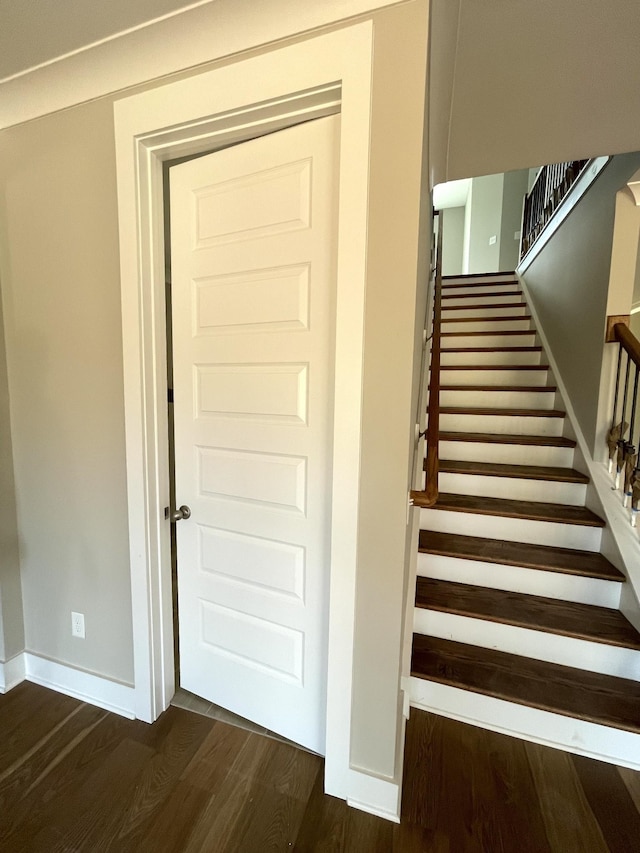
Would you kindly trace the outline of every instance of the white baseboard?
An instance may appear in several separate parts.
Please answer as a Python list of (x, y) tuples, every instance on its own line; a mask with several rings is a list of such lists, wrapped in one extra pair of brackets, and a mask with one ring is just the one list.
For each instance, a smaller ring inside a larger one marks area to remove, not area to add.
[(25, 680), (25, 665), (24, 654), (22, 653), (5, 662), (0, 662), (0, 694), (4, 694), (20, 683)]
[(412, 678), (412, 707), (528, 741), (640, 771), (640, 735), (518, 704), (418, 678)]
[(5, 663), (0, 665), (0, 693), (6, 692), (22, 681), (27, 680), (130, 719), (135, 719), (135, 691), (133, 687), (121, 684), (106, 678), (55, 662), (28, 652), (24, 652)]
[(374, 776), (350, 767), (349, 774), (347, 804), (362, 811), (388, 820), (396, 823), (400, 823), (400, 811), (401, 783), (395, 781)]

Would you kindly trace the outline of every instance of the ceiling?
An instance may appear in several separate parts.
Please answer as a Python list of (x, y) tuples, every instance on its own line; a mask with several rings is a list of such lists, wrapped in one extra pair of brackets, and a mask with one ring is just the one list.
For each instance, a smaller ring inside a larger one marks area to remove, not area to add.
[(98, 0), (0, 0), (0, 80), (17, 75), (29, 69), (81, 49), (89, 45), (106, 40), (125, 31), (138, 28), (156, 19), (169, 16), (187, 8), (203, 5), (216, 0), (200, 0), (193, 2), (186, 0)]

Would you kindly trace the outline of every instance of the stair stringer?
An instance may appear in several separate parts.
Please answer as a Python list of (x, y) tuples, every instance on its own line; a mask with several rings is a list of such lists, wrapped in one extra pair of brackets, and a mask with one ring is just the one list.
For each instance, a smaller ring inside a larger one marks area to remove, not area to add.
[(594, 459), (579, 424), (569, 395), (525, 280), (516, 273), (529, 307), (533, 322), (541, 342), (566, 412), (566, 419), (576, 441), (578, 454), (574, 467), (581, 469), (580, 461), (591, 481), (587, 487), (586, 506), (604, 518), (608, 524), (603, 531), (600, 552), (628, 578), (623, 586), (619, 611), (640, 631), (640, 540), (638, 530), (630, 526), (628, 511), (622, 506), (622, 491), (613, 491), (611, 477), (604, 463)]

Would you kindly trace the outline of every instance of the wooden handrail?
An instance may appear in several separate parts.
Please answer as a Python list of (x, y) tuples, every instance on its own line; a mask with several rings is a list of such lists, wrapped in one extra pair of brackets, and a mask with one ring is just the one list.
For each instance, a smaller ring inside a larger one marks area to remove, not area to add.
[(438, 496), (439, 452), (440, 378), (441, 322), (442, 255), (443, 217), (440, 215), (436, 249), (436, 264), (434, 286), (434, 301), (429, 382), (428, 417), (426, 435), (427, 448), (426, 465), (426, 478), (424, 491), (411, 491), (411, 498), (415, 506), (430, 507), (436, 503)]
[(615, 340), (618, 341), (627, 353), (630, 359), (640, 368), (640, 342), (624, 323), (616, 323), (614, 327)]

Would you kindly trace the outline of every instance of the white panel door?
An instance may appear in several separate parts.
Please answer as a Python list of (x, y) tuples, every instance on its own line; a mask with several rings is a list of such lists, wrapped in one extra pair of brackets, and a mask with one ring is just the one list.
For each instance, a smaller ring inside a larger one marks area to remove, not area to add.
[(176, 492), (177, 503), (190, 505), (192, 517), (177, 524), (179, 624), (181, 685), (186, 689), (323, 754), (325, 729), (334, 365), (335, 275), (339, 116), (302, 124), (174, 167), (170, 171)]

